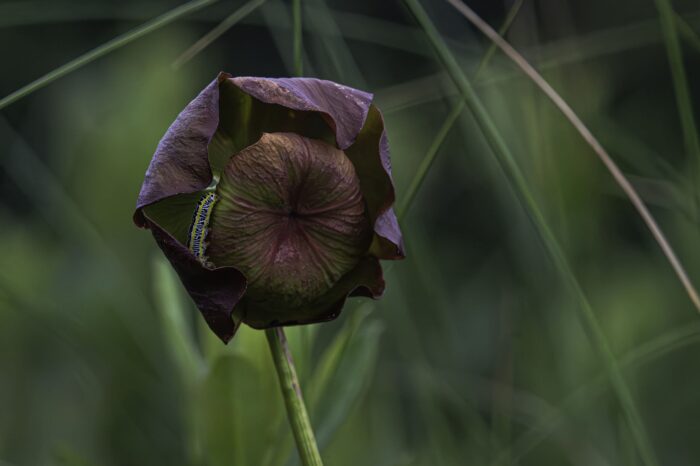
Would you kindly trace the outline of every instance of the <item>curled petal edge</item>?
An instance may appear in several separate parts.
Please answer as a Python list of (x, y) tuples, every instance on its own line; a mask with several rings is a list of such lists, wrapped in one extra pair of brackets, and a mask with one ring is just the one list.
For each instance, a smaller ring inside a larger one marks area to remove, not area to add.
[(382, 296), (385, 286), (382, 268), (377, 258), (370, 256), (366, 256), (349, 272), (337, 282), (335, 286), (317, 301), (308, 307), (320, 309), (310, 314), (308, 318), (284, 320), (255, 320), (246, 317), (244, 311), (241, 320), (252, 328), (263, 329), (274, 327), (299, 325), (319, 323), (333, 320), (339, 316), (347, 298), (355, 296), (367, 297), (377, 299)]
[(249, 77), (235, 77), (230, 80), (245, 93), (264, 103), (280, 105), (293, 110), (317, 112), (321, 114), (334, 132), (338, 146), (342, 150), (348, 148), (353, 143), (363, 127), (373, 98), (372, 94), (345, 86), (329, 81), (312, 78), (271, 78)]
[(393, 208), (395, 200), (395, 192), (391, 170), (390, 151), (383, 118), (380, 111), (378, 110), (382, 126), (382, 130), (379, 145), (379, 154), (382, 165), (390, 180), (391, 188), (391, 197), (385, 209), (380, 213), (375, 222), (374, 229), (380, 239), (380, 248), (381, 252), (380, 259), (397, 260), (405, 258), (405, 248), (402, 235), (396, 214)]
[(177, 273), (186, 290), (193, 300), (210, 328), (224, 343), (228, 343), (234, 335), (240, 325), (241, 321), (235, 314), (234, 310), (246, 290), (246, 278), (234, 267), (206, 268), (180, 243), (157, 225), (146, 218), (146, 224), (151, 231), (158, 245)]
[(352, 160), (358, 174), (363, 195), (366, 201), (370, 218), (373, 222), (375, 237), (370, 253), (380, 259), (395, 260), (404, 258), (404, 248), (403, 241), (397, 218), (392, 207), (395, 200), (395, 190), (391, 171), (390, 154), (383, 117), (380, 110), (373, 103), (369, 108), (367, 118), (354, 144), (345, 151), (346, 155)]
[(222, 73), (194, 98), (179, 114), (159, 143), (146, 173), (137, 202), (134, 221), (137, 226), (146, 227), (146, 219), (141, 209), (146, 206), (177, 194), (185, 194), (199, 191), (207, 187), (212, 182), (212, 173), (208, 158), (208, 146), (219, 124), (219, 85), (228, 76)]

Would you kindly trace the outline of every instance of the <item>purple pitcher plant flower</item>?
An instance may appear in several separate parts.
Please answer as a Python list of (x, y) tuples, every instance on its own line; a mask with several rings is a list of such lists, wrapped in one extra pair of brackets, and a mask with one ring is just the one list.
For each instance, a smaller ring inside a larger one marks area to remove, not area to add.
[(348, 296), (380, 297), (385, 288), (380, 259), (392, 260), (404, 258), (402, 235), (392, 206), (395, 199), (387, 138), (381, 113), (373, 103), (371, 94), (331, 82), (312, 78), (284, 78), (234, 77), (222, 72), (179, 115), (160, 142), (151, 161), (138, 198), (134, 219), (137, 226), (149, 229), (211, 329), (226, 343), (231, 339), (241, 322), (258, 329), (287, 325), (316, 323), (337, 318)]

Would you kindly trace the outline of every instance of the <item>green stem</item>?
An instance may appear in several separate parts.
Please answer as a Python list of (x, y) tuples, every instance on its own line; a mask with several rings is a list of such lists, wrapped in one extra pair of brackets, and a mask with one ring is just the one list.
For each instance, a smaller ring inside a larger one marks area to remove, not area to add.
[(302, 23), (301, 0), (293, 0), (292, 8), (293, 26), (293, 53), (295, 70), (294, 71), (296, 76), (303, 76), (303, 60), (302, 37)]
[(304, 466), (322, 466), (322, 461), (304, 402), (291, 353), (289, 349), (283, 328), (277, 327), (265, 331), (278, 376), (282, 393), (285, 403), (288, 417), (293, 433), (299, 455)]

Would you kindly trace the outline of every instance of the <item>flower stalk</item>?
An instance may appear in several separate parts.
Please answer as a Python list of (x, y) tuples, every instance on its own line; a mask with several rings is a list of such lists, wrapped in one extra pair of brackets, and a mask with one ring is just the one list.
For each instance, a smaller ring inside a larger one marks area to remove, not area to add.
[(292, 356), (282, 327), (265, 329), (266, 335), (278, 377), (287, 412), (288, 417), (293, 433), (299, 455), (304, 466), (322, 466), (322, 462), (315, 437), (305, 405)]

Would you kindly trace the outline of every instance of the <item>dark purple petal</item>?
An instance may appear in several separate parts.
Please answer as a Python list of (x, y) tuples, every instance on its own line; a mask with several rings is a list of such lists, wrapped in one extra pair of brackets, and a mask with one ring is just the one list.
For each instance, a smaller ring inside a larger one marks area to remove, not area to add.
[(134, 221), (139, 226), (146, 226), (142, 208), (172, 195), (199, 191), (208, 186), (212, 179), (212, 173), (209, 165), (207, 147), (218, 126), (219, 118), (219, 83), (228, 76), (222, 73), (218, 78), (211, 82), (178, 116), (159, 143), (148, 169), (138, 198)]
[(378, 216), (373, 228), (379, 239), (379, 249), (377, 253), (377, 258), (390, 260), (403, 259), (405, 256), (405, 252), (403, 240), (398, 221), (393, 208), (390, 208)]
[(357, 265), (337, 282), (332, 288), (315, 302), (303, 308), (291, 313), (275, 313), (270, 309), (258, 309), (246, 301), (245, 296), (241, 301), (241, 320), (253, 328), (262, 329), (277, 326), (297, 325), (323, 322), (332, 320), (338, 317), (348, 296), (364, 296), (376, 299), (382, 295), (385, 287), (381, 265), (375, 257), (368, 256), (361, 259)]
[(343, 150), (352, 144), (362, 128), (366, 118), (372, 99), (371, 94), (348, 87), (329, 81), (312, 78), (277, 78), (238, 77), (230, 79), (239, 88), (256, 99), (266, 103), (279, 105), (295, 110), (320, 112), (328, 118), (332, 127), (336, 134), (336, 140), (339, 148)]
[[(405, 257), (403, 240), (402, 236), (396, 215), (392, 207), (388, 207), (387, 209), (380, 213), (374, 225), (375, 231), (380, 237), (380, 242), (384, 243), (383, 238), (393, 244), (385, 245), (382, 249), (384, 252), (380, 258), (387, 259), (401, 259)], [(389, 144), (384, 125), (383, 117), (378, 109), (382, 126), (382, 130), (379, 145), (379, 153), (382, 165), (390, 180), (392, 187), (392, 194), (394, 193), (392, 176)], [(392, 196), (391, 205), (393, 205), (395, 199)]]
[[(373, 95), (331, 82), (310, 78), (233, 78), (222, 72), (180, 114), (159, 143), (148, 170), (138, 200), (134, 220), (138, 226), (149, 228), (210, 327), (225, 342), (229, 341), (242, 321), (256, 328), (319, 322), (334, 319), (340, 312), (347, 296), (379, 297), (385, 288), (379, 259), (400, 259), (404, 256), (401, 232), (392, 207), (395, 198), (387, 140), (382, 115), (371, 102)], [(374, 233), (369, 253), (360, 259), (356, 266), (342, 276), (327, 292), (305, 305), (294, 309), (269, 308), (245, 294), (247, 283), (244, 275), (235, 267), (217, 267), (207, 262), (204, 266), (183, 243), (194, 198), (188, 197), (205, 189), (212, 181), (212, 162), (218, 174), (231, 156), (254, 144), (264, 132), (291, 132), (308, 138), (322, 140), (343, 150), (351, 161), (360, 183), (360, 189)]]
[(344, 151), (355, 167), (360, 180), (361, 188), (377, 238), (371, 252), (380, 259), (400, 259), (404, 257), (403, 241), (396, 216), (392, 208), (395, 198), (395, 192), (391, 175), (391, 167), (389, 155), (389, 146), (381, 113), (375, 105), (371, 105), (366, 121), (354, 144)]
[(233, 267), (224, 267), (212, 269), (205, 268), (191, 253), (191, 252), (156, 224), (145, 218), (146, 226), (150, 229), (159, 246), (179, 276), (183, 284), (213, 332), (225, 343), (233, 337), (241, 321), (233, 315), (234, 308), (241, 298), (246, 288), (246, 281), (243, 275)]
[(347, 296), (352, 297), (358, 296), (376, 299), (380, 298), (383, 294), (385, 289), (385, 282), (383, 276), (383, 271), (379, 261), (373, 257), (369, 257), (361, 262), (356, 268), (356, 270), (363, 270), (364, 279), (358, 283), (355, 287), (351, 289)]

